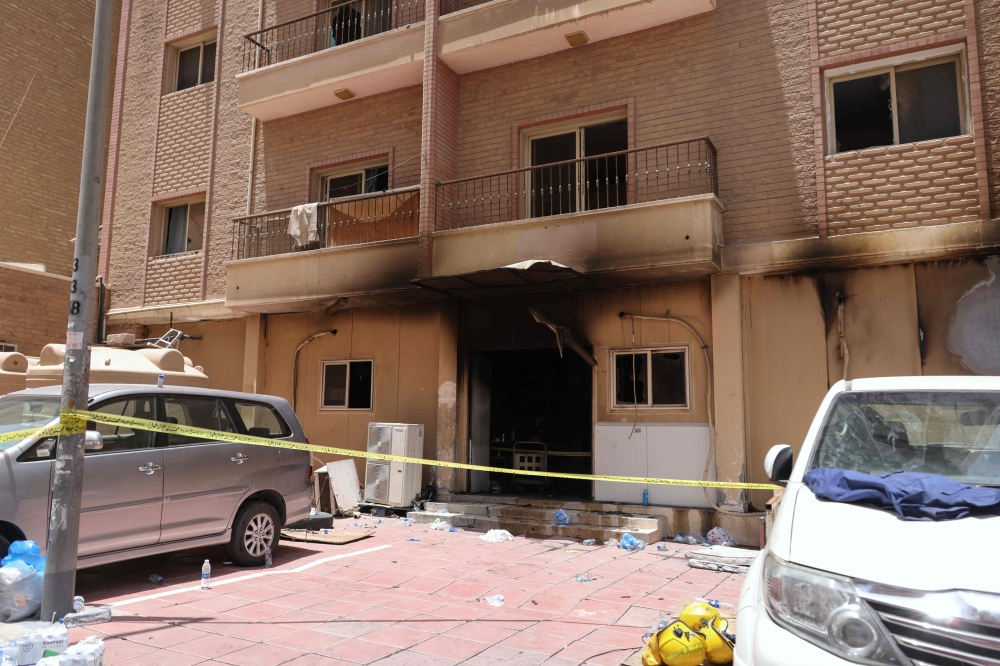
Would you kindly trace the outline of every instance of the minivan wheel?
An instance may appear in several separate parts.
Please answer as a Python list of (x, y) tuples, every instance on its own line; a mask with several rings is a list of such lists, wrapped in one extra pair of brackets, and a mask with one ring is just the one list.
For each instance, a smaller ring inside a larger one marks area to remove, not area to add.
[(270, 547), (273, 554), (278, 542), (280, 526), (278, 513), (270, 504), (260, 501), (255, 501), (244, 506), (238, 513), (234, 522), (231, 539), (226, 548), (226, 554), (233, 562), (241, 566), (259, 566), (264, 564), (266, 548)]
[(7, 556), (11, 542), (6, 538), (0, 535), (0, 559), (4, 558)]

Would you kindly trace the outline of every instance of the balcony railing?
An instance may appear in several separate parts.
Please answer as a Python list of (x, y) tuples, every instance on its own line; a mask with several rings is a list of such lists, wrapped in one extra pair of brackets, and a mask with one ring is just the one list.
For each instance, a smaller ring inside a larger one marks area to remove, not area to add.
[(281, 23), (244, 36), (242, 72), (246, 72), (362, 39), (399, 27), (422, 21), (424, 17), (424, 0), (351, 0), (338, 3), (327, 9), (296, 19)]
[(716, 150), (707, 136), (692, 139), (507, 171), (440, 183), (437, 187), (435, 214), (435, 230), (444, 230), (614, 207), (701, 194), (718, 193)]
[(455, 12), (491, 2), (493, 0), (441, 0), (441, 7), (440, 12), (442, 16)]
[(316, 240), (309, 242), (308, 237), (297, 239), (288, 232), (292, 209), (288, 209), (235, 219), (233, 228), (232, 259), (255, 258), (329, 247), (344, 246), (415, 237), (418, 233), (419, 211), (419, 186), (413, 186), (379, 193), (339, 198), (317, 205)]

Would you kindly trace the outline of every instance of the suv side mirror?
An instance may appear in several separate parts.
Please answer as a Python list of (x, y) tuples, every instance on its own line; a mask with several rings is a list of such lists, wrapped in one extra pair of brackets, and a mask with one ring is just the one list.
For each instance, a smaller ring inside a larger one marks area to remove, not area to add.
[(84, 451), (97, 451), (103, 449), (103, 439), (100, 433), (97, 431), (87, 430), (85, 434)]
[(764, 466), (765, 470), (773, 484), (784, 486), (787, 482), (791, 475), (793, 467), (793, 449), (788, 445), (782, 444), (772, 446), (765, 457)]

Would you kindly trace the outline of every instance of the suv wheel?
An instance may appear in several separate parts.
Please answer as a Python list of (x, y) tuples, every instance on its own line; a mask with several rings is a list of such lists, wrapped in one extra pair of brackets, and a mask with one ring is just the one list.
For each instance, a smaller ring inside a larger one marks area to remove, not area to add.
[(231, 539), (226, 548), (226, 553), (233, 562), (241, 566), (259, 566), (264, 564), (266, 548), (270, 547), (273, 554), (278, 542), (279, 532), (279, 518), (276, 510), (270, 504), (260, 501), (255, 501), (244, 506), (238, 513), (234, 522)]

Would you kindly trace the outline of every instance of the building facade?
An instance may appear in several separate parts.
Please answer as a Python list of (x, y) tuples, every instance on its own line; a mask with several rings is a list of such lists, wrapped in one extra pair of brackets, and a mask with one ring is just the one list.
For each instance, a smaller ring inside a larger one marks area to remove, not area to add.
[[(995, 374), (998, 222), (1000, 135), (1000, 3), (995, 0), (615, 0), (379, 0), (275, 2), (271, 0), (124, 0), (100, 269), (111, 287), (109, 329), (161, 333), (171, 324), (202, 339), (183, 342), (184, 350), (218, 387), (280, 394), (292, 401), (313, 443), (364, 449), (369, 421), (425, 424), (424, 457), (509, 467), (518, 452), (545, 450), (550, 471), (763, 482), (763, 456), (776, 442), (798, 446), (826, 389), (841, 378), (904, 374)], [(702, 508), (751, 515), (769, 493), (554, 481), (542, 491), (553, 496), (633, 503)], [(538, 492), (500, 475), (425, 469), (425, 479), (454, 492)]]
[[(5, 177), (0, 188), (0, 353), (17, 351), (35, 357), (46, 343), (63, 342), (65, 338), (74, 243), (93, 32), (95, 3), (91, 2), (65, 3), (47, 2), (19, 3), (6, 0), (0, 3), (0, 33), (7, 39), (0, 60), (0, 168)], [(117, 61), (119, 2), (114, 3), (111, 61)]]

